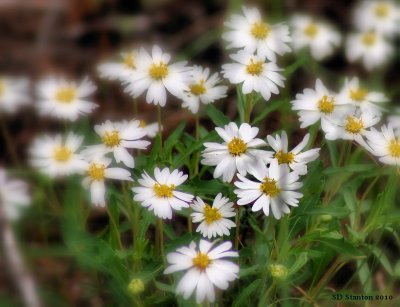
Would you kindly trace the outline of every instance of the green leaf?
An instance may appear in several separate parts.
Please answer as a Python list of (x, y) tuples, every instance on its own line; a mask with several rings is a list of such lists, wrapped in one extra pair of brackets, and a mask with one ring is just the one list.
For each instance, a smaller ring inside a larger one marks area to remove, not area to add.
[(334, 250), (338, 253), (344, 256), (349, 257), (353, 257), (358, 256), (356, 257), (364, 256), (362, 252), (350, 243), (346, 241), (344, 240), (346, 239), (338, 239), (323, 238), (315, 240), (326, 246)]
[(240, 85), (236, 86), (237, 104), (237, 106), (239, 114), (240, 122), (244, 122), (245, 120), (245, 111), (246, 103), (245, 98), (242, 92), (242, 89)]
[(294, 73), (297, 70), (305, 64), (306, 60), (306, 58), (304, 57), (302, 57), (292, 64), (286, 67), (285, 71), (283, 73), (284, 76), (287, 77)]
[(174, 131), (175, 132), (171, 133), (167, 140), (165, 141), (164, 146), (163, 152), (168, 158), (171, 153), (173, 148), (182, 135), (185, 128), (186, 124), (183, 120), (179, 125)]
[(264, 119), (267, 115), (280, 107), (284, 102), (288, 101), (288, 99), (286, 97), (285, 99), (281, 99), (270, 102), (267, 105), (259, 115), (255, 117), (255, 118), (252, 122), (253, 126), (254, 125), (258, 123)]
[(308, 256), (307, 252), (301, 252), (297, 257), (296, 255), (296, 260), (293, 265), (291, 265), (289, 270), (288, 271), (289, 275), (292, 275), (299, 271), (307, 262), (308, 260)]
[(252, 297), (252, 294), (257, 291), (257, 290), (261, 285), (261, 279), (256, 279), (249, 285), (244, 289), (240, 291), (240, 293), (235, 300), (232, 306), (234, 307), (249, 306), (249, 302), (254, 302), (254, 297)]
[(387, 272), (391, 275), (395, 274), (394, 273), (394, 271), (389, 261), (389, 260), (382, 250), (378, 247), (373, 245), (368, 245), (367, 248), (375, 255), (377, 259), (382, 265)]
[(227, 124), (231, 121), (224, 113), (217, 109), (214, 105), (210, 104), (208, 104), (206, 108), (206, 112), (207, 114), (211, 119), (215, 125), (221, 127)]

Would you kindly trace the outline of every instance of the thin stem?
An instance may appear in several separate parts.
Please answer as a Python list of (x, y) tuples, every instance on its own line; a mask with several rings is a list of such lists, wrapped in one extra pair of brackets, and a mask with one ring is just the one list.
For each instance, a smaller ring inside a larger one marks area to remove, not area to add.
[(0, 123), (3, 136), (6, 142), (6, 148), (7, 146), (8, 153), (10, 156), (14, 165), (18, 166), (20, 165), (19, 161), (15, 148), (13, 144), (14, 144), (11, 137), (10, 133), (9, 133), (7, 125), (6, 125), (4, 117), (0, 117)]
[(239, 247), (240, 237), (240, 220), (241, 208), (242, 207), (238, 206), (236, 216), (236, 223), (235, 240), (235, 248), (237, 251)]
[(157, 110), (158, 126), (158, 132), (160, 140), (160, 152), (162, 152), (162, 146), (163, 148), (162, 139), (162, 121), (161, 106), (159, 105), (157, 105)]
[(251, 115), (253, 107), (253, 95), (252, 93), (248, 95), (247, 96), (245, 110), (245, 118), (244, 118), (246, 123), (250, 123)]
[(165, 255), (164, 250), (164, 239), (163, 226), (163, 222), (161, 218), (158, 218), (156, 224), (156, 231), (158, 234), (159, 251), (163, 260), (164, 263), (166, 263)]

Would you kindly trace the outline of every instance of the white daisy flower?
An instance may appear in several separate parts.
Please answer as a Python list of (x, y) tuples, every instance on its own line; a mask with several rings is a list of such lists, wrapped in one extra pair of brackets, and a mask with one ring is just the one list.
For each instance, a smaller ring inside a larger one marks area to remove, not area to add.
[(204, 202), (200, 197), (196, 197), (191, 207), (195, 212), (191, 214), (193, 223), (200, 223), (196, 231), (201, 233), (205, 237), (209, 238), (226, 235), (228, 236), (230, 233), (229, 231), (231, 228), (236, 226), (234, 222), (227, 218), (233, 217), (236, 215), (233, 202), (229, 202), (228, 198), (223, 197), (220, 192), (215, 198), (212, 206)]
[(152, 54), (150, 55), (143, 47), (140, 51), (140, 63), (138, 63), (137, 71), (127, 79), (126, 78), (127, 84), (126, 91), (135, 98), (139, 96), (147, 90), (146, 101), (150, 104), (152, 103), (156, 105), (165, 106), (166, 102), (166, 90), (175, 96), (180, 97), (185, 89), (187, 90), (186, 80), (188, 75), (189, 68), (185, 66), (187, 62), (185, 61), (169, 64), (171, 57), (168, 53), (163, 53), (160, 47), (155, 44), (152, 49)]
[(399, 131), (395, 131), (391, 124), (381, 126), (381, 131), (377, 131), (376, 129), (372, 128), (366, 133), (368, 143), (371, 149), (372, 154), (378, 157), (381, 162), (386, 164), (400, 166), (400, 136)]
[(362, 31), (369, 31), (373, 30), (379, 32), (384, 35), (390, 37), (400, 32), (399, 26), (400, 20), (400, 9), (398, 5), (391, 1), (386, 1), (382, 0), (380, 1), (360, 1), (358, 7), (356, 7), (354, 14), (354, 21), (357, 28)]
[(351, 104), (360, 109), (361, 112), (372, 113), (378, 115), (382, 113), (383, 108), (381, 104), (385, 103), (389, 100), (384, 94), (379, 92), (371, 91), (361, 86), (359, 82), (359, 79), (355, 77), (350, 80), (346, 79), (344, 87), (338, 95), (337, 100), (344, 104)]
[(258, 9), (256, 8), (247, 8), (243, 5), (243, 15), (234, 15), (224, 24), (231, 30), (223, 34), (223, 39), (228, 42), (227, 48), (242, 48), (249, 53), (256, 53), (259, 57), (266, 58), (273, 62), (276, 62), (276, 54), (281, 55), (291, 51), (290, 47), (288, 45), (291, 41), (289, 34), (289, 29), (287, 25), (282, 24), (270, 25), (264, 22)]
[(80, 173), (84, 170), (86, 163), (81, 155), (77, 153), (78, 150), (81, 146), (84, 138), (73, 133), (68, 133), (65, 138), (61, 135), (50, 136), (46, 135), (35, 139), (30, 150), (31, 160), (31, 164), (45, 174), (51, 177), (55, 177), (66, 176), (77, 173)]
[(188, 246), (182, 247), (167, 255), (167, 260), (170, 265), (164, 272), (166, 274), (182, 271), (187, 271), (177, 285), (176, 294), (181, 295), (187, 300), (196, 289), (196, 302), (199, 304), (204, 301), (215, 302), (215, 287), (225, 291), (229, 287), (229, 283), (238, 278), (239, 268), (237, 264), (223, 258), (237, 257), (239, 256), (237, 252), (231, 250), (232, 246), (232, 242), (225, 242), (214, 247), (213, 246), (216, 242), (209, 242), (205, 240), (200, 240), (199, 247), (194, 241)]
[(279, 94), (278, 86), (280, 87), (284, 87), (284, 82), (285, 78), (277, 72), (282, 71), (274, 62), (266, 62), (265, 58), (257, 56), (242, 50), (229, 56), (237, 63), (224, 64), (222, 67), (222, 72), (224, 77), (228, 79), (233, 84), (238, 84), (242, 83), (242, 90), (243, 94), (248, 94), (254, 91), (254, 92), (261, 93), (262, 97), (267, 101), (271, 98), (271, 93), (275, 94)]
[(98, 70), (101, 77), (112, 80), (119, 80), (124, 81), (131, 76), (130, 75), (136, 71), (138, 63), (140, 63), (139, 52), (137, 50), (133, 50), (126, 52), (122, 52), (120, 55), (120, 62), (107, 62), (99, 65)]
[(340, 45), (341, 40), (341, 36), (339, 32), (335, 30), (332, 26), (324, 22), (315, 20), (313, 17), (299, 14), (292, 17), (291, 20), (291, 26), (293, 30), (293, 41), (292, 43), (295, 50), (299, 50), (308, 47), (313, 58), (317, 60), (322, 60), (333, 54), (334, 49)]
[(201, 161), (202, 165), (216, 166), (214, 173), (214, 178), (222, 177), (223, 182), (231, 182), (236, 172), (237, 171), (244, 176), (251, 168), (256, 167), (260, 164), (269, 162), (272, 157), (272, 152), (258, 149), (259, 147), (267, 145), (265, 141), (256, 137), (259, 131), (258, 127), (252, 127), (246, 123), (241, 124), (239, 128), (233, 121), (223, 128), (217, 127), (215, 129), (224, 142), (222, 144), (213, 142), (208, 142), (204, 143), (205, 149), (202, 153), (203, 158)]
[(214, 73), (214, 74), (210, 76), (210, 70), (207, 68), (203, 69), (202, 67), (198, 66), (194, 66), (191, 71), (191, 75), (190, 80), (188, 85), (189, 89), (183, 93), (181, 98), (183, 102), (182, 106), (189, 109), (194, 114), (198, 112), (199, 110), (200, 103), (207, 104), (211, 103), (222, 98), (226, 97), (226, 93), (228, 88), (227, 86), (219, 86), (217, 85), (220, 81), (218, 73)]
[(98, 156), (99, 157), (93, 157), (88, 163), (87, 161), (85, 169), (86, 171), (86, 176), (83, 181), (83, 186), (88, 189), (90, 189), (91, 198), (91, 202), (96, 206), (100, 206), (104, 207), (106, 205), (105, 198), (105, 178), (118, 180), (133, 181), (130, 173), (127, 169), (109, 167), (111, 163), (111, 160), (107, 158)]
[(301, 93), (297, 94), (295, 100), (291, 102), (293, 110), (298, 111), (299, 119), (301, 123), (301, 129), (312, 125), (320, 120), (322, 129), (325, 131), (326, 126), (333, 120), (338, 121), (351, 111), (351, 106), (341, 104), (336, 98), (336, 95), (332, 93), (325, 87), (320, 79), (317, 79), (315, 89), (306, 89)]
[(391, 44), (380, 34), (375, 32), (362, 32), (349, 35), (347, 39), (346, 46), (346, 57), (350, 62), (354, 62), (360, 60), (365, 68), (368, 70), (370, 70), (381, 67), (386, 64), (391, 57), (393, 53), (393, 48)]
[(142, 178), (138, 180), (138, 181), (141, 186), (131, 188), (135, 195), (134, 196), (133, 200), (140, 202), (143, 207), (147, 207), (150, 211), (154, 211), (155, 216), (165, 219), (172, 219), (172, 209), (179, 211), (183, 208), (187, 208), (194, 197), (189, 194), (176, 190), (176, 188), (184, 182), (189, 176), (177, 170), (171, 171), (167, 168), (161, 169), (155, 167), (154, 172), (155, 180), (149, 176), (146, 171), (142, 174)]
[(319, 154), (320, 148), (316, 148), (301, 152), (307, 145), (311, 134), (306, 134), (302, 141), (294, 148), (290, 152), (288, 149), (288, 138), (286, 132), (283, 130), (280, 136), (277, 134), (275, 138), (269, 135), (267, 136), (267, 140), (269, 144), (273, 149), (275, 151), (274, 158), (277, 159), (279, 165), (284, 164), (294, 171), (301, 175), (305, 175), (307, 172), (307, 163), (311, 162), (318, 158)]
[(297, 181), (299, 179), (299, 175), (295, 172), (290, 172), (286, 165), (279, 164), (277, 159), (273, 159), (268, 168), (265, 166), (252, 170), (252, 175), (254, 175), (256, 181), (250, 180), (238, 173), (238, 179), (241, 181), (237, 181), (233, 184), (239, 189), (235, 189), (234, 192), (238, 196), (239, 200), (237, 202), (238, 205), (244, 205), (252, 203), (252, 211), (258, 211), (262, 209), (265, 215), (269, 217), (270, 207), (274, 218), (279, 219), (285, 214), (290, 212), (289, 206), (298, 207), (299, 199), (303, 197), (302, 193), (295, 191), (302, 187), (302, 183)]
[(28, 206), (31, 201), (31, 197), (28, 192), (28, 188), (27, 184), (23, 181), (15, 179), (9, 177), (7, 173), (4, 169), (0, 168), (0, 204), (3, 208), (5, 216), (11, 220), (16, 220), (20, 216), (20, 212), (22, 208)]
[(140, 127), (140, 121), (136, 120), (116, 122), (112, 122), (108, 120), (106, 122), (100, 125), (96, 125), (94, 128), (96, 132), (101, 138), (102, 144), (91, 146), (84, 150), (83, 153), (92, 156), (101, 152), (105, 154), (112, 152), (117, 163), (123, 162), (127, 167), (132, 168), (134, 167), (134, 159), (128, 151), (128, 149), (146, 149), (150, 142), (142, 139), (146, 135), (146, 131)]
[(87, 79), (85, 79), (78, 84), (74, 82), (70, 82), (63, 79), (50, 78), (40, 82), (37, 89), (39, 98), (38, 105), (39, 111), (41, 115), (48, 115), (57, 118), (73, 121), (77, 120), (79, 116), (90, 114), (98, 105), (88, 100), (88, 96), (92, 94), (96, 90), (96, 86), (92, 82)]
[(368, 131), (367, 129), (375, 125), (380, 121), (380, 117), (368, 112), (366, 112), (359, 114), (347, 115), (345, 119), (337, 123), (333, 123), (326, 128), (325, 134), (325, 138), (329, 140), (343, 139), (347, 140), (351, 140), (355, 141), (364, 147), (368, 150), (370, 150), (367, 144), (364, 139)]
[(29, 89), (29, 81), (24, 78), (17, 78), (2, 76), (0, 76), (0, 113), (4, 113), (13, 114), (22, 106), (29, 104), (30, 102), (28, 91)]

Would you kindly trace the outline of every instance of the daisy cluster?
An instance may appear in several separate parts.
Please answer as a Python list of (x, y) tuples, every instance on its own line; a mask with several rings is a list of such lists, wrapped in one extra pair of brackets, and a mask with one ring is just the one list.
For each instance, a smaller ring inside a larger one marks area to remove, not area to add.
[[(303, 92), (296, 95), (296, 99), (291, 102), (293, 110), (297, 111), (302, 129), (318, 123), (324, 133), (327, 140), (335, 140), (340, 139), (353, 141), (362, 147), (374, 156), (378, 157), (382, 163), (400, 166), (400, 136), (398, 126), (400, 121), (398, 116), (392, 116), (387, 123), (382, 123), (382, 116), (387, 110), (385, 105), (389, 99), (382, 93), (363, 86), (357, 77), (350, 79), (346, 79), (342, 88), (337, 94), (326, 87), (318, 78), (314, 88), (306, 88)], [(375, 127), (379, 124), (381, 124), (380, 128)]]
[[(400, 32), (400, 7), (394, 1), (378, 0), (374, 1), (368, 0), (360, 0), (356, 6), (352, 14), (352, 19), (354, 27), (350, 34), (347, 35), (344, 40), (345, 54), (348, 61), (353, 62), (359, 61), (369, 71), (383, 66), (388, 63), (394, 51), (393, 42)], [(292, 16), (290, 24), (293, 30), (293, 48), (297, 51), (304, 48), (308, 48), (312, 57), (317, 60), (323, 60), (332, 55), (342, 42), (342, 36), (335, 26), (326, 21), (311, 15), (303, 14), (297, 14)]]

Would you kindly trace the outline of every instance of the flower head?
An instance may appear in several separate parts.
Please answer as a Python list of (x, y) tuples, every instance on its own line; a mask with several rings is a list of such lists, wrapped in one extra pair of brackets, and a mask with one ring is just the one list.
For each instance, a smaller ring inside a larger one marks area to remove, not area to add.
[(167, 168), (162, 169), (156, 168), (154, 170), (154, 179), (145, 172), (142, 174), (142, 178), (138, 180), (140, 186), (132, 188), (132, 190), (135, 194), (133, 200), (141, 202), (142, 207), (147, 207), (149, 210), (154, 211), (154, 214), (159, 217), (165, 219), (172, 219), (172, 209), (179, 211), (183, 208), (187, 208), (194, 197), (189, 194), (177, 190), (177, 187), (181, 185), (188, 177), (188, 176), (177, 170), (171, 171)]
[(201, 233), (205, 237), (211, 238), (218, 236), (229, 235), (229, 230), (233, 227), (235, 227), (235, 223), (228, 218), (232, 217), (236, 215), (235, 210), (233, 207), (233, 203), (229, 202), (228, 198), (223, 197), (220, 192), (215, 198), (212, 205), (205, 203), (201, 198), (197, 197), (193, 202), (192, 208), (194, 212), (191, 214), (193, 223), (200, 223), (196, 231)]
[(182, 95), (183, 91), (188, 89), (185, 81), (188, 75), (189, 68), (185, 66), (187, 62), (178, 62), (170, 65), (171, 56), (168, 54), (163, 52), (159, 46), (153, 45), (151, 56), (144, 48), (141, 48), (139, 52), (140, 62), (138, 65), (135, 73), (130, 75), (126, 80), (127, 84), (126, 91), (135, 97), (138, 97), (147, 90), (146, 98), (146, 102), (150, 104), (152, 103), (156, 105), (165, 106), (166, 102), (166, 90), (175, 96), (179, 97)]
[(266, 62), (264, 57), (257, 56), (242, 50), (229, 56), (236, 62), (222, 65), (223, 71), (223, 76), (228, 79), (233, 84), (242, 84), (242, 90), (243, 94), (248, 94), (252, 92), (260, 93), (265, 100), (268, 101), (272, 94), (279, 94), (279, 87), (284, 87), (284, 82), (285, 78), (278, 72), (282, 70), (273, 62)]
[(199, 66), (194, 66), (191, 71), (191, 75), (190, 80), (188, 84), (188, 90), (184, 91), (184, 92), (181, 98), (183, 102), (182, 106), (190, 109), (192, 113), (197, 113), (199, 110), (200, 103), (207, 104), (211, 103), (224, 97), (226, 97), (227, 87), (223, 86), (217, 85), (220, 81), (218, 73), (214, 73), (214, 74), (210, 76), (210, 72), (208, 68), (204, 69)]
[(214, 247), (216, 241), (211, 243), (205, 240), (200, 240), (199, 247), (194, 241), (188, 246), (182, 247), (167, 255), (167, 260), (170, 265), (166, 269), (163, 273), (168, 274), (180, 271), (187, 271), (179, 282), (176, 289), (176, 294), (181, 294), (187, 300), (196, 289), (196, 302), (199, 304), (204, 301), (215, 302), (215, 287), (225, 290), (229, 287), (229, 282), (238, 278), (239, 266), (236, 264), (223, 258), (238, 257), (238, 253), (231, 250), (232, 246), (232, 242), (225, 242)]
[(320, 21), (316, 20), (310, 16), (302, 15), (294, 15), (291, 20), (291, 25), (293, 29), (293, 41), (292, 43), (295, 50), (299, 50), (308, 47), (313, 58), (317, 60), (322, 60), (332, 54), (335, 48), (339, 46), (341, 39), (340, 34), (330, 25)]
[(106, 78), (112, 80), (117, 80), (124, 81), (128, 78), (137, 70), (138, 66), (141, 61), (140, 57), (140, 53), (136, 50), (129, 50), (131, 51), (121, 53), (120, 57), (118, 62), (109, 62), (103, 63), (98, 66), (98, 70), (101, 77)]
[(83, 171), (86, 164), (81, 154), (77, 153), (83, 142), (83, 137), (70, 133), (65, 138), (61, 135), (51, 136), (46, 135), (35, 139), (30, 150), (32, 165), (37, 168), (42, 172), (51, 177), (67, 176), (76, 173), (80, 173)]
[(241, 174), (246, 175), (247, 171), (261, 163), (265, 163), (269, 162), (272, 153), (257, 148), (267, 145), (264, 141), (256, 137), (259, 130), (257, 127), (252, 127), (246, 123), (241, 124), (239, 128), (233, 121), (223, 128), (218, 127), (215, 129), (224, 142), (221, 145), (220, 143), (208, 142), (203, 145), (207, 148), (202, 153), (202, 158), (201, 163), (205, 165), (216, 166), (214, 173), (214, 178), (222, 177), (223, 181), (230, 182), (237, 171)]
[(291, 39), (289, 35), (289, 30), (287, 25), (281, 24), (271, 25), (265, 22), (264, 22), (258, 9), (254, 8), (249, 8), (242, 6), (243, 15), (234, 15), (224, 24), (228, 27), (229, 31), (223, 34), (223, 39), (228, 42), (228, 48), (244, 48), (245, 51), (249, 53), (254, 53), (263, 58), (268, 58), (271, 62), (276, 62), (276, 54), (281, 55), (291, 51), (290, 47), (287, 45), (290, 43)]
[(291, 169), (295, 171), (300, 175), (305, 175), (307, 172), (307, 164), (313, 161), (318, 158), (320, 149), (316, 148), (301, 152), (307, 146), (310, 136), (308, 133), (301, 142), (294, 148), (290, 152), (288, 149), (288, 138), (286, 132), (282, 130), (281, 136), (277, 135), (275, 138), (269, 135), (267, 137), (268, 142), (275, 152), (274, 157), (278, 162), (279, 165), (287, 165)]
[(289, 206), (297, 207), (300, 199), (303, 195), (302, 193), (295, 191), (302, 187), (302, 183), (297, 181), (300, 176), (295, 172), (289, 172), (288, 168), (285, 165), (279, 164), (277, 159), (273, 159), (268, 168), (265, 166), (251, 170), (256, 180), (251, 180), (239, 174), (238, 175), (238, 180), (233, 184), (238, 188), (234, 190), (240, 200), (236, 201), (238, 205), (244, 205), (253, 203), (252, 207), (252, 211), (258, 211), (262, 209), (265, 215), (269, 216), (271, 207), (272, 213), (276, 219), (280, 219), (285, 214), (290, 212)]
[(39, 112), (43, 115), (48, 115), (55, 118), (73, 121), (77, 120), (79, 116), (91, 113), (98, 105), (85, 99), (94, 92), (96, 88), (87, 78), (78, 84), (74, 82), (70, 82), (63, 79), (58, 79), (50, 78), (41, 82), (40, 82), (37, 89), (39, 98), (38, 104)]

